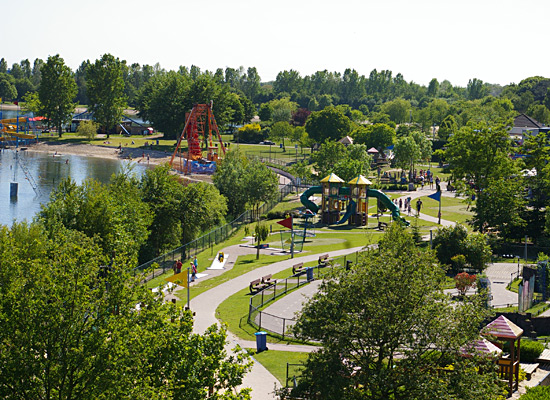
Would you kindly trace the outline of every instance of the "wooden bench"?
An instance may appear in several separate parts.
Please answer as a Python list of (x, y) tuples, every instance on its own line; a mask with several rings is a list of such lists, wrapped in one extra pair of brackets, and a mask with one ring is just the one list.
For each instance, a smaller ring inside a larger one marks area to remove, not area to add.
[(262, 284), (266, 284), (268, 286), (274, 285), (278, 282), (277, 281), (276, 279), (270, 279), (272, 278), (272, 274), (268, 274), (270, 275), (263, 276), (261, 280)]
[(328, 265), (330, 265), (330, 261), (328, 259), (329, 255), (327, 254), (320, 256), (318, 260), (319, 266), (323, 266), (324, 267)]
[(303, 265), (303, 263), (300, 263), (293, 265), (292, 269), (293, 275), (300, 274), (304, 272), (305, 272), (306, 268)]
[(264, 289), (268, 286), (270, 285), (263, 283), (261, 279), (257, 279), (252, 281), (251, 280), (249, 287), (251, 293), (255, 293)]
[(526, 374), (527, 380), (530, 380), (533, 373), (535, 373), (539, 366), (539, 364), (537, 363), (520, 363), (520, 365), (523, 370)]

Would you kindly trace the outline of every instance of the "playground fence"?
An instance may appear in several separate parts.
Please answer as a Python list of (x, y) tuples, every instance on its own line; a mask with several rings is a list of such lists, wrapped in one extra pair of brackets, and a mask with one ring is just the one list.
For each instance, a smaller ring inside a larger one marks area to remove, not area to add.
[(247, 210), (234, 220), (207, 233), (173, 250), (140, 265), (133, 270), (135, 275), (144, 271), (151, 269), (155, 262), (158, 266), (144, 279), (147, 281), (165, 273), (166, 271), (171, 269), (176, 260), (189, 261), (192, 256), (226, 240), (230, 237), (242, 226), (255, 221), (257, 217), (266, 213), (273, 208), (295, 189), (291, 183), (280, 188), (279, 193), (275, 200), (262, 204), (257, 211)]
[[(283, 336), (293, 336), (288, 329), (296, 323), (295, 318), (286, 318), (274, 315), (261, 310), (261, 308), (292, 290), (311, 282), (307, 277), (306, 273), (299, 274), (293, 275), (283, 280), (279, 280), (274, 284), (266, 288), (251, 296), (249, 303), (248, 323), (260, 330), (268, 331)], [(318, 265), (313, 267), (313, 279), (322, 279), (334, 276), (336, 268), (345, 267), (349, 261), (357, 263), (359, 252), (358, 252), (333, 259), (331, 265), (326, 267)]]

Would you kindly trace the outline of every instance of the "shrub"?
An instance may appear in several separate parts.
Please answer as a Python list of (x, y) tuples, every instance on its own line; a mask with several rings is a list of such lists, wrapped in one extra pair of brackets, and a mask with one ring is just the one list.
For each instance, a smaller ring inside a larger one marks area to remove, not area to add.
[(526, 340), (521, 342), (520, 347), (520, 357), (521, 361), (526, 362), (535, 362), (536, 360), (544, 350), (544, 345), (536, 341), (528, 341)]
[(250, 143), (258, 143), (264, 140), (267, 135), (261, 128), (260, 124), (256, 123), (252, 124), (248, 124), (238, 130), (234, 135), (234, 140), (241, 142)]
[[(454, 279), (455, 279), (455, 285), (459, 293), (459, 295), (464, 296), (469, 288), (476, 286), (476, 275), (471, 275), (465, 272), (463, 272), (456, 275)], [(463, 256), (460, 255), (455, 257)]]
[(85, 120), (80, 122), (77, 128), (76, 132), (77, 136), (85, 137), (89, 140), (93, 140), (95, 138), (98, 128), (98, 124), (92, 121), (89, 121)]
[(287, 211), (269, 211), (266, 216), (266, 217), (268, 220), (275, 219), (282, 219), (286, 218)]
[(527, 393), (521, 396), (521, 400), (549, 400), (550, 398), (550, 386), (538, 386), (536, 387), (527, 389)]

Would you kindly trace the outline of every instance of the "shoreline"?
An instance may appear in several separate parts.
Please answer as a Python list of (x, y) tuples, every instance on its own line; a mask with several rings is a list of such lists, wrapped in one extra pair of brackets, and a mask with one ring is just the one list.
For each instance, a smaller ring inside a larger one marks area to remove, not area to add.
[[(172, 155), (163, 151), (124, 147), (122, 155), (118, 153), (117, 147), (103, 146), (81, 143), (38, 142), (25, 146), (29, 152), (44, 153), (53, 155), (57, 152), (60, 156), (67, 155), (72, 155), (108, 159), (122, 161), (133, 161), (143, 165), (155, 166), (169, 163)], [(194, 174), (189, 176), (173, 171), (173, 173), (183, 179), (193, 182), (212, 182), (211, 176)], [(149, 160), (146, 159), (149, 155)]]

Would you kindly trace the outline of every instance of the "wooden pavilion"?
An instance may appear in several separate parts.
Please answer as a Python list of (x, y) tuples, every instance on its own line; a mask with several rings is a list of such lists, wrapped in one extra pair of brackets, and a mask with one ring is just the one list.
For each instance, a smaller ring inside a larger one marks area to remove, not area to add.
[(498, 346), (502, 348), (502, 343), (507, 342), (509, 345), (510, 353), (502, 356), (498, 361), (500, 377), (508, 380), (509, 392), (510, 397), (514, 391), (518, 390), (519, 384), (520, 354), (520, 343), (523, 330), (502, 315), (487, 325), (482, 332), (491, 341)]

